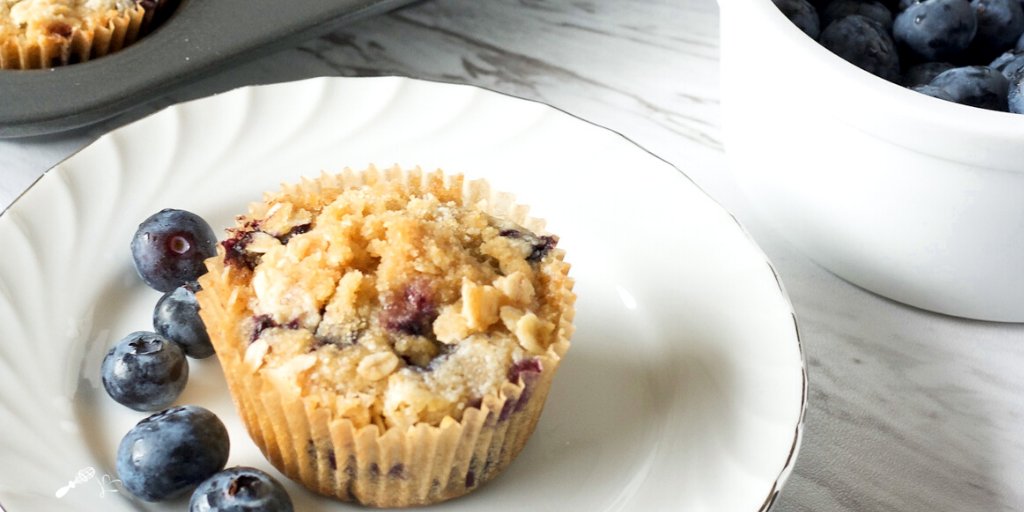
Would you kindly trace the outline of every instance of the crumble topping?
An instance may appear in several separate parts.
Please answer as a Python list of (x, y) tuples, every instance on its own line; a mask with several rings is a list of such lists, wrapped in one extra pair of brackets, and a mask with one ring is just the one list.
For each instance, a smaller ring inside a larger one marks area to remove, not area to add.
[(239, 327), (251, 342), (243, 356), (248, 369), (291, 382), (306, 396), (322, 402), (358, 426), (404, 427), (423, 422), (437, 425), (447, 416), (458, 420), (465, 408), (534, 370), (556, 336), (565, 277), (555, 251), (557, 237), (536, 234), (518, 225), (488, 215), (474, 205), (463, 205), (461, 196), (439, 185), (411, 192), (403, 184), (384, 181), (354, 189), (324, 190), (312, 195), (302, 186), (288, 187), (251, 206), (248, 215), (240, 217), (224, 247), (224, 262), (247, 273), (250, 320)]

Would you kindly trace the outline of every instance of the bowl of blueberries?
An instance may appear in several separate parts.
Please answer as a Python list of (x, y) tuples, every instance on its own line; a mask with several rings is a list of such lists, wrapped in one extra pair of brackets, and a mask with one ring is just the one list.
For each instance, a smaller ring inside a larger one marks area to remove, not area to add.
[(944, 314), (991, 321), (1024, 322), (1024, 0), (724, 0), (720, 2), (723, 125), (730, 170), (755, 212), (813, 260), (850, 282), (897, 301)]

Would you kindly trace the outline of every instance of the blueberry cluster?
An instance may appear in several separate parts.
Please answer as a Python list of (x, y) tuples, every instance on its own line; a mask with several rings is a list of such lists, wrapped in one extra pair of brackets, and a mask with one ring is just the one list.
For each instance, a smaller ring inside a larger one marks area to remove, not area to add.
[(293, 508), (290, 498), (281, 484), (268, 474), (249, 466), (225, 469), (230, 449), (228, 432), (219, 418), (207, 409), (192, 405), (167, 408), (177, 399), (187, 383), (189, 371), (186, 355), (198, 359), (213, 356), (214, 350), (200, 316), (195, 294), (198, 289), (196, 281), (205, 271), (204, 260), (216, 253), (216, 239), (210, 226), (199, 216), (182, 210), (165, 209), (147, 218), (138, 228), (131, 242), (131, 250), (137, 274), (152, 288), (165, 293), (156, 304), (153, 315), (154, 332), (140, 331), (129, 334), (107, 353), (101, 367), (102, 381), (107, 392), (115, 401), (138, 411), (160, 411), (142, 420), (121, 439), (116, 456), (117, 474), (125, 489), (137, 498), (150, 502), (170, 500), (191, 493), (189, 512), (291, 512)]
[(875, 75), (933, 97), (990, 110), (1024, 113), (1024, 0), (773, 0), (776, 6), (801, 30), (838, 56)]
[(165, 209), (147, 218), (138, 228), (131, 242), (131, 250), (136, 271), (146, 284), (165, 293), (157, 303), (153, 315), (154, 332), (140, 331), (129, 334), (107, 353), (101, 367), (102, 381), (107, 392), (116, 401), (137, 411), (156, 411), (172, 405), (184, 388), (189, 374), (185, 355), (202, 359), (215, 353), (200, 314), (194, 293), (199, 289), (196, 281), (205, 271), (204, 260), (216, 253), (216, 239), (212, 229), (201, 217), (183, 210)]
[(140, 421), (121, 439), (116, 456), (116, 470), (123, 487), (134, 496), (145, 501), (156, 502), (171, 500), (191, 493), (189, 512), (292, 512), (293, 508), (290, 498), (280, 482), (264, 472), (250, 467), (239, 467), (224, 469), (229, 456), (230, 444), (227, 430), (219, 418), (212, 412), (202, 407), (188, 405), (170, 408), (152, 415)]

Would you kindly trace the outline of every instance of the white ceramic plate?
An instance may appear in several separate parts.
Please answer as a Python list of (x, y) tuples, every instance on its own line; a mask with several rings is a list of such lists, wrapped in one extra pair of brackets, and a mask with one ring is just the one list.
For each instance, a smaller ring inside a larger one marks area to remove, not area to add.
[[(731, 217), (674, 168), (615, 134), (548, 107), (473, 88), (393, 78), (321, 79), (240, 90), (174, 107), (109, 134), (47, 174), (0, 218), (0, 422), (1, 426), (0, 502), (10, 512), (49, 510), (186, 510), (185, 499), (165, 505), (131, 501), (115, 480), (113, 459), (120, 437), (145, 415), (117, 405), (105, 395), (98, 378), (101, 358), (109, 347), (131, 330), (149, 329), (152, 308), (159, 296), (135, 276), (128, 247), (136, 225), (164, 206), (193, 210), (221, 229), (263, 192), (300, 176), (370, 164), (436, 167), (490, 180), (495, 187), (512, 192), (559, 235), (573, 267), (578, 297), (577, 332), (533, 439), (504, 475), (470, 495), (435, 508), (447, 511), (589, 511), (620, 510), (759, 511), (770, 506), (796, 457), (806, 396), (805, 371), (791, 307), (767, 259)], [(192, 362), (192, 378), (179, 402), (205, 405), (226, 421), (233, 442), (230, 463), (270, 468), (240, 426), (215, 359)], [(298, 511), (349, 510), (352, 506), (320, 498), (289, 483)]]

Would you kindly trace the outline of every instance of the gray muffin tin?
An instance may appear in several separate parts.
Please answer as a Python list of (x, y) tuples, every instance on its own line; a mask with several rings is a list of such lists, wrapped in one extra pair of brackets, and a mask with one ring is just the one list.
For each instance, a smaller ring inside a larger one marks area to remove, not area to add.
[(133, 45), (111, 55), (84, 63), (42, 70), (0, 70), (0, 138), (20, 137), (64, 131), (107, 119), (138, 105), (159, 98), (188, 83), (264, 53), (296, 44), (304, 39), (324, 33), (344, 23), (394, 8), (412, 0), (182, 0), (174, 14), (156, 29)]

